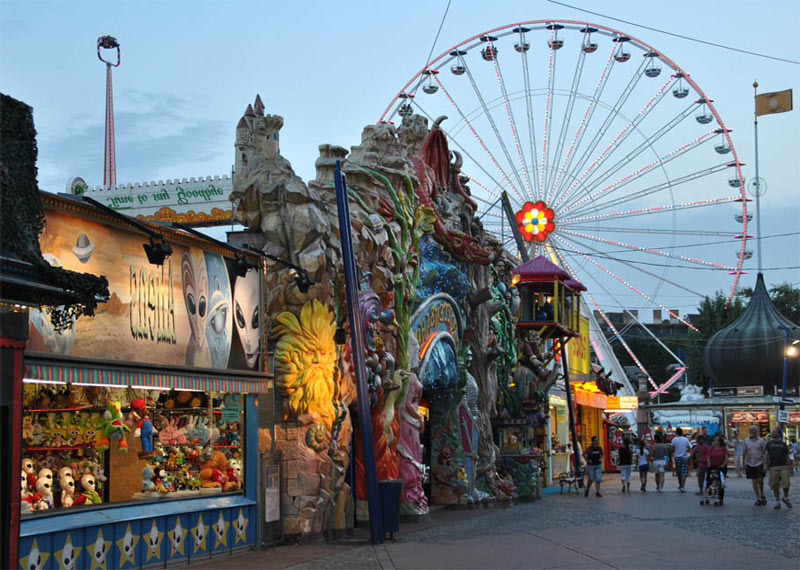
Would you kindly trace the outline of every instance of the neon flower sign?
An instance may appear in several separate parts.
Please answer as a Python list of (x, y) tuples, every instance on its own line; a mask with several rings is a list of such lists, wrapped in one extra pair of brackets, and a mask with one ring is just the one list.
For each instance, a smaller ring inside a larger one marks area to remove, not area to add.
[(522, 209), (515, 213), (520, 233), (526, 241), (534, 241), (543, 242), (551, 232), (555, 229), (554, 218), (554, 212), (542, 201), (533, 202), (527, 202), (523, 205)]

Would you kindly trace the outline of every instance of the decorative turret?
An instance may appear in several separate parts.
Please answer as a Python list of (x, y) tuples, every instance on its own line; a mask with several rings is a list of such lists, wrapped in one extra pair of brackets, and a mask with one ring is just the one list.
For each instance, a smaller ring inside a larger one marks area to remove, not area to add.
[(279, 155), (279, 132), (283, 125), (283, 117), (276, 115), (264, 115), (265, 108), (259, 94), (257, 95), (254, 103), (248, 107), (237, 125), (236, 130), (235, 146), (236, 150), (235, 165), (236, 172), (242, 172), (251, 160), (253, 154), (265, 159), (272, 159)]
[[(764, 283), (763, 275), (759, 272), (752, 298), (744, 312), (732, 323), (712, 336), (705, 348), (703, 358), (704, 369), (711, 378), (713, 387), (745, 386), (762, 385), (765, 389), (765, 394), (772, 394), (774, 386), (780, 387), (782, 383), (782, 372), (785, 335), (779, 325), (787, 326), (791, 338), (800, 339), (800, 327), (782, 315), (775, 307), (770, 298)], [(800, 363), (797, 358), (789, 358), (788, 378), (795, 379), (800, 375)]]

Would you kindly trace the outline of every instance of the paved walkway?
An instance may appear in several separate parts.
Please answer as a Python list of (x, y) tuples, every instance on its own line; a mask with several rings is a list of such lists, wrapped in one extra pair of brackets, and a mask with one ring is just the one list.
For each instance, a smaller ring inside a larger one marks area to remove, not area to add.
[(283, 546), (263, 551), (254, 551), (193, 565), (198, 568), (288, 568), (299, 569), (368, 568), (615, 568), (619, 569), (664, 568), (686, 569), (771, 568), (800, 569), (800, 477), (794, 476), (791, 497), (797, 508), (774, 510), (772, 499), (766, 507), (754, 507), (751, 486), (745, 478), (730, 477), (724, 507), (701, 506), (696, 495), (696, 479), (689, 479), (686, 494), (677, 492), (677, 480), (667, 473), (665, 493), (655, 493), (651, 474), (648, 494), (639, 493), (635, 475), (632, 494), (621, 494), (618, 476), (606, 474), (601, 497), (556, 493), (539, 501), (503, 508), (472, 510), (441, 509), (434, 512), (430, 523), (403, 525), (395, 540), (379, 546), (368, 545), (368, 530), (358, 528), (355, 539), (322, 545)]

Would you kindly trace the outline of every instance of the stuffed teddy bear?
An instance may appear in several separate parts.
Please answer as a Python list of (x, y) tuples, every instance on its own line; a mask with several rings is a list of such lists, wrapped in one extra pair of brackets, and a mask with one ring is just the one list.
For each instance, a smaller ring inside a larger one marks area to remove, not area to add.
[(202, 488), (219, 488), (223, 491), (237, 490), (238, 483), (228, 481), (228, 461), (224, 454), (220, 451), (214, 451), (209, 458), (201, 463), (199, 475)]

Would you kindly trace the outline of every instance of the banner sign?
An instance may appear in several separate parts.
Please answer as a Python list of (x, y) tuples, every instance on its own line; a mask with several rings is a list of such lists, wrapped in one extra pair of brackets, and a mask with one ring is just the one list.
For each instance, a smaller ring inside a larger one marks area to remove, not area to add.
[(731, 422), (736, 423), (753, 423), (768, 422), (768, 411), (745, 410), (747, 411), (733, 411), (731, 414)]
[(46, 209), (46, 227), (40, 237), (40, 246), (46, 260), (53, 265), (76, 271), (105, 276), (109, 283), (110, 296), (107, 302), (98, 304), (95, 317), (79, 317), (71, 329), (60, 332), (53, 330), (48, 309), (31, 311), (28, 350), (98, 359), (186, 366), (198, 368), (259, 370), (260, 349), (260, 280), (258, 270), (252, 269), (243, 277), (236, 276), (234, 259), (171, 242), (172, 253), (161, 266), (150, 264), (142, 247), (148, 238), (143, 235), (56, 210)]
[(137, 218), (154, 221), (174, 221), (189, 225), (219, 225), (232, 223), (233, 205), (231, 198), (233, 187), (230, 176), (210, 176), (206, 178), (173, 180), (101, 187), (72, 186), (72, 191), (92, 198), (115, 210)]
[(589, 336), (589, 321), (587, 317), (580, 316), (578, 333), (581, 335), (577, 338), (573, 338), (566, 344), (568, 355), (569, 370), (571, 374), (591, 374), (590, 363)]

